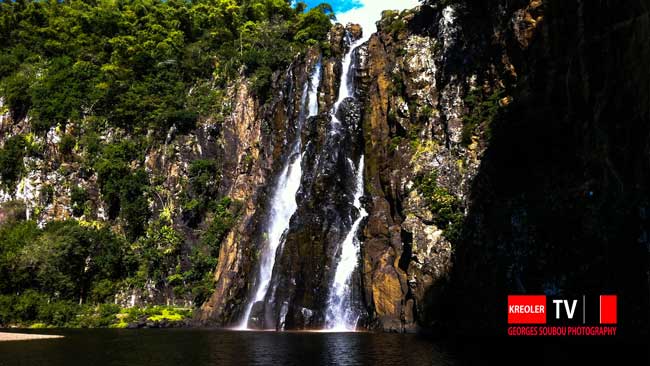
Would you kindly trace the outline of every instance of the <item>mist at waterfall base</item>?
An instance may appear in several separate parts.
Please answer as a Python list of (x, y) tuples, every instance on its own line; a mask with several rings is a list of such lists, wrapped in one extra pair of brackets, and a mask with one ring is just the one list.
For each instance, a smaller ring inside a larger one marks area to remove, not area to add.
[(80, 366), (154, 365), (165, 366), (189, 365), (194, 366), (268, 365), (447, 365), (451, 357), (427, 341), (414, 335), (375, 333), (333, 333), (251, 332), (224, 331), (201, 329), (171, 329), (127, 330), (105, 329), (38, 330), (38, 333), (53, 333), (66, 335), (62, 339), (15, 342), (0, 342), (0, 366), (25, 365)]

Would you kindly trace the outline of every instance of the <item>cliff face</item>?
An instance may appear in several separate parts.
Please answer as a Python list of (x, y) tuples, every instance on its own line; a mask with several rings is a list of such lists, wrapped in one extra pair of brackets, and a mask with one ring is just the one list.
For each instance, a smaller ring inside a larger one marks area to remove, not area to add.
[(492, 44), (475, 56), (511, 71), (511, 82), (506, 84), (512, 99), (507, 111), (493, 123), (491, 138), (470, 192), (470, 205), (463, 229), (463, 237), (456, 246), (453, 281), (454, 295), (448, 307), (456, 331), (497, 333), (505, 323), (504, 303), (507, 293), (542, 293), (564, 296), (618, 294), (620, 300), (619, 325), (625, 334), (647, 333), (650, 288), (647, 222), (650, 74), (643, 67), (650, 59), (649, 35), (650, 11), (645, 1), (631, 1), (624, 7), (605, 2), (520, 1), (471, 4), (466, 8), (463, 34), (474, 44)]
[(245, 304), (249, 287), (254, 281), (256, 274), (255, 264), (264, 243), (265, 218), (270, 212), (269, 197), (283, 161), (287, 159), (290, 152), (290, 144), (301, 131), (292, 122), (297, 120), (300, 114), (302, 85), (309, 79), (310, 74), (319, 58), (317, 52), (310, 52), (302, 62), (297, 62), (279, 79), (282, 86), (279, 90), (272, 104), (267, 107), (266, 114), (260, 114), (253, 104), (235, 111), (235, 116), (246, 116), (241, 120), (233, 119), (233, 126), (247, 135), (233, 134), (229, 151), (241, 150), (244, 143), (256, 148), (257, 156), (250, 160), (251, 167), (234, 175), (231, 196), (240, 196), (236, 199), (246, 202), (244, 212), (233, 229), (229, 233), (221, 245), (219, 260), (215, 274), (215, 290), (211, 297), (202, 307), (199, 318), (203, 322), (224, 325), (230, 324), (236, 321)]
[[(363, 269), (364, 296), (371, 312), (371, 326), (394, 331), (415, 330), (417, 325), (430, 326), (439, 319), (436, 310), (441, 292), (446, 286), (451, 268), (452, 245), (450, 241), (464, 206), (463, 198), (477, 166), (481, 148), (476, 142), (470, 148), (461, 144), (463, 97), (476, 78), (469, 73), (459, 73), (445, 69), (451, 47), (457, 42), (458, 27), (454, 7), (425, 7), (409, 13), (385, 12), (377, 33), (369, 40), (360, 76), (365, 101), (363, 122), (367, 160), (366, 179), (370, 215), (364, 232)], [(431, 30), (416, 29), (421, 22), (433, 25)]]
[(366, 181), (370, 216), (364, 232), (363, 261), (364, 296), (373, 326), (393, 330), (410, 330), (417, 324), (431, 328), (446, 322), (452, 331), (498, 333), (504, 328), (507, 293), (540, 293), (562, 295), (616, 293), (622, 298), (628, 335), (647, 329), (650, 288), (647, 235), (649, 73), (641, 69), (648, 58), (648, 6), (638, 1), (623, 9), (617, 6), (590, 2), (520, 1), (479, 3), (461, 2), (431, 2), (410, 13), (385, 13), (377, 33), (369, 40), (361, 74), (365, 101), (364, 128), (367, 162)]

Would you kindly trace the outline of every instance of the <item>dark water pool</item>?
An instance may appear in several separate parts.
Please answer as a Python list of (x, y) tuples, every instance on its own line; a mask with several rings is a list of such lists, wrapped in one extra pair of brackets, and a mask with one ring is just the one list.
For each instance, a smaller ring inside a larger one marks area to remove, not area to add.
[(190, 365), (195, 366), (266, 365), (446, 365), (453, 364), (451, 357), (442, 351), (433, 343), (414, 335), (374, 333), (299, 333), (245, 332), (199, 329), (175, 329), (123, 330), (97, 329), (93, 330), (41, 330), (32, 333), (46, 334), (50, 333), (66, 335), (63, 339), (22, 341), (18, 342), (0, 342), (0, 366), (19, 365), (95, 366), (124, 365), (132, 366), (147, 365)]

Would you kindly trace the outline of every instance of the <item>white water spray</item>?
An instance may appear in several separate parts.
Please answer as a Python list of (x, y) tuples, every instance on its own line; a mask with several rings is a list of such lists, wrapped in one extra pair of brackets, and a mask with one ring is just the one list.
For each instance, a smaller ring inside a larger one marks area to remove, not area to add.
[[(361, 156), (356, 172), (356, 181), (354, 197), (354, 207), (358, 210), (359, 214), (343, 242), (341, 246), (341, 256), (337, 265), (334, 280), (330, 292), (327, 304), (326, 321), (326, 329), (333, 331), (355, 331), (359, 316), (353, 311), (351, 278), (358, 264), (358, 260), (360, 252), (360, 244), (356, 236), (361, 222), (368, 214), (362, 205), (361, 201), (364, 191), (364, 157)], [(352, 161), (348, 162), (354, 167)]]
[[(360, 223), (368, 215), (363, 207), (360, 200), (364, 193), (364, 158), (362, 154), (356, 172), (356, 178), (353, 204), (360, 214), (355, 221), (341, 244), (341, 254), (337, 264), (334, 280), (330, 289), (327, 305), (325, 324), (325, 329), (331, 331), (355, 331), (359, 316), (355, 313), (352, 302), (352, 288), (351, 284), (352, 276), (357, 266), (360, 252), (360, 244), (356, 237)], [(369, 35), (361, 38), (351, 44), (349, 50), (344, 59), (338, 98), (331, 112), (331, 119), (334, 134), (341, 124), (335, 115), (340, 105), (346, 98), (354, 97), (354, 81), (349, 74), (354, 71), (352, 64), (355, 50), (368, 39)], [(352, 170), (355, 171), (353, 162), (348, 160)]]
[(336, 116), (336, 112), (343, 101), (349, 97), (353, 97), (354, 82), (349, 76), (354, 54), (354, 50), (366, 41), (368, 37), (362, 37), (352, 43), (342, 62), (342, 71), (338, 94), (338, 98), (331, 110), (331, 121), (333, 126), (337, 127), (341, 125), (341, 123)]
[[(302, 146), (301, 135), (302, 125), (305, 119), (318, 114), (318, 104), (317, 99), (320, 80), (320, 62), (315, 68), (310, 81), (306, 83), (303, 89), (298, 127), (296, 131), (296, 140), (292, 148), (291, 154), (288, 158), (273, 190), (270, 213), (265, 238), (267, 243), (262, 250), (260, 258), (258, 280), (257, 278), (255, 295), (248, 303), (243, 316), (237, 329), (242, 330), (248, 329), (248, 322), (255, 302), (263, 301), (269, 289), (278, 248), (281, 250), (284, 232), (288, 229), (290, 220), (297, 208), (296, 195), (299, 189), (302, 175), (301, 158), (301, 150)], [(304, 109), (308, 108), (308, 116), (304, 115)]]

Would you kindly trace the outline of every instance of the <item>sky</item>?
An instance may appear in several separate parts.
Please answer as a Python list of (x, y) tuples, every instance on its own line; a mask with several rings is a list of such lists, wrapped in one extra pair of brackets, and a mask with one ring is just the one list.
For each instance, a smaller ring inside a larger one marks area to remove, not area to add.
[(323, 2), (329, 3), (332, 7), (337, 17), (337, 21), (343, 24), (350, 22), (360, 24), (363, 28), (366, 35), (376, 32), (375, 22), (379, 20), (382, 11), (387, 9), (396, 10), (400, 10), (413, 8), (420, 3), (416, 0), (324, 0), (301, 0), (311, 7), (315, 6)]

